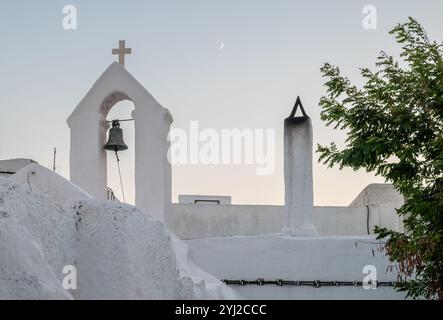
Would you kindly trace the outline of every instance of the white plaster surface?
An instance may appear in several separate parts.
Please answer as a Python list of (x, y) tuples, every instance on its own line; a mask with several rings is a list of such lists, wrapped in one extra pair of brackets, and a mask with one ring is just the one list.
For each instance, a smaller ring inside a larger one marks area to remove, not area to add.
[[(63, 289), (61, 282), (54, 272), (45, 255), (41, 247), (26, 227), (0, 203), (0, 300), (29, 299), (72, 299), (71, 295)], [(0, 176), (0, 199), (3, 203), (3, 196), (5, 192), (4, 186), (10, 186)]]
[(106, 142), (108, 125), (106, 118), (107, 114), (116, 103), (123, 100), (129, 100), (133, 102), (135, 107), (133, 114), (135, 121), (135, 180), (135, 202), (137, 207), (162, 221), (166, 210), (171, 201), (171, 168), (167, 156), (169, 145), (167, 137), (173, 119), (168, 110), (162, 107), (144, 87), (122, 66), (117, 63), (112, 63), (100, 77), (75, 109), (67, 121), (71, 131), (70, 162), (70, 180), (95, 198), (106, 199), (107, 175), (106, 165), (107, 161), (107, 152), (102, 148)]
[(177, 264), (181, 279), (184, 281), (188, 280), (193, 285), (194, 291), (193, 289), (194, 294), (193, 298), (198, 299), (225, 299), (232, 300), (241, 299), (241, 296), (233, 290), (226, 286), (221, 284), (220, 280), (204, 271), (194, 263), (193, 259), (189, 251), (189, 246), (180, 240), (175, 235), (170, 234), (174, 250), (177, 257)]
[[(329, 281), (363, 281), (363, 267), (368, 264), (377, 267), (377, 281), (396, 281), (396, 272), (385, 272), (389, 264), (388, 259), (377, 251), (377, 240), (372, 236), (348, 237), (296, 237), (280, 234), (261, 236), (230, 237), (192, 240), (186, 241), (189, 246), (195, 263), (220, 279), (243, 280), (255, 280), (260, 277), (270, 281), (279, 279), (288, 280), (312, 281), (316, 280)], [(320, 287), (322, 288), (267, 285), (261, 286), (249, 285), (247, 286), (230, 286), (235, 290), (245, 299), (403, 299), (405, 295), (388, 287), (366, 290), (361, 287)]]
[(10, 177), (8, 178), (13, 182), (27, 186), (33, 193), (51, 198), (51, 201), (58, 203), (64, 203), (71, 200), (91, 199), (91, 196), (77, 186), (71, 183), (63, 177), (36, 163), (31, 163), (20, 170)]

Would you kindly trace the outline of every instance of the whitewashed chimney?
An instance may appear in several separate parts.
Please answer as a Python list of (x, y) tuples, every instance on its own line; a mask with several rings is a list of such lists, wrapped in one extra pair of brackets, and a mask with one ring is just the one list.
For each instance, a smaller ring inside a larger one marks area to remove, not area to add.
[[(317, 230), (313, 224), (312, 211), (313, 213), (313, 173), (312, 169), (313, 151), (313, 136), (311, 120), (303, 108), (300, 98), (297, 97), (296, 103), (290, 116), (284, 120), (284, 169), (285, 191), (285, 225), (282, 232), (295, 236), (314, 236), (318, 234)], [(298, 107), (301, 112), (301, 116), (296, 116)]]

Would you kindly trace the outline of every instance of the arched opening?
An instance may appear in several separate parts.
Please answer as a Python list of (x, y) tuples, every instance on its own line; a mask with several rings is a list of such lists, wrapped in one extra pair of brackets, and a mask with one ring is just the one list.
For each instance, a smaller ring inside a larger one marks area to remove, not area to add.
[[(118, 153), (120, 161), (120, 168), (124, 193), (125, 197), (123, 196), (116, 158), (114, 152), (107, 152), (107, 186), (110, 192), (112, 191), (117, 199), (122, 202), (125, 200), (126, 203), (135, 204), (135, 130), (133, 121), (125, 121), (120, 123), (120, 127), (123, 131), (124, 140), (129, 149)], [(129, 100), (122, 100), (105, 109), (107, 121), (128, 119), (132, 119), (132, 112), (135, 108), (134, 103)], [(107, 132), (106, 139), (108, 136)]]

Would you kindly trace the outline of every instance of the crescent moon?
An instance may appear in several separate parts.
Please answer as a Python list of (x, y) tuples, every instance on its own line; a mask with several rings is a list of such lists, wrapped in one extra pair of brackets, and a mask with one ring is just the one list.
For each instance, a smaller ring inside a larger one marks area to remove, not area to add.
[(224, 42), (221, 42), (221, 44), (219, 48), (219, 50), (222, 50), (223, 49), (225, 45)]

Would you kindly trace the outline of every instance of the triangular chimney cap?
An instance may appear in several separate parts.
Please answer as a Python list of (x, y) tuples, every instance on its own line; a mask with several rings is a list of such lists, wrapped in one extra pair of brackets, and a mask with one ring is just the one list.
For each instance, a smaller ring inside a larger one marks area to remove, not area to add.
[[(290, 116), (285, 120), (296, 123), (304, 120), (309, 119), (309, 117), (306, 113), (302, 104), (301, 100), (299, 96), (298, 95), (296, 101)], [(299, 107), (301, 112), (302, 112), (302, 116), (295, 116)]]

